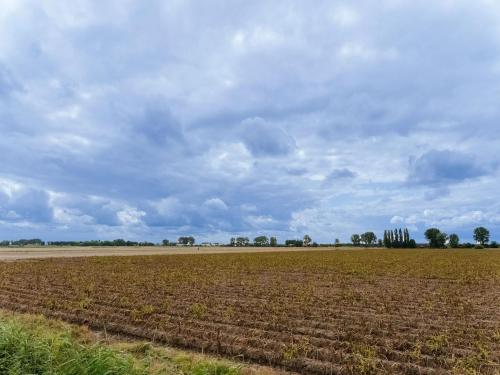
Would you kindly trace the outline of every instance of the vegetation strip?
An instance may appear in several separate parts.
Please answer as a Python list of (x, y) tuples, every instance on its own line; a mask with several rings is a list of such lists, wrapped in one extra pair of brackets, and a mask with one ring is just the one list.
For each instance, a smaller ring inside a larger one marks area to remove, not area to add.
[(180, 352), (171, 349), (157, 347), (145, 342), (126, 342), (113, 340), (111, 343), (98, 340), (97, 336), (86, 328), (71, 325), (28, 314), (15, 314), (0, 310), (0, 373), (8, 375), (14, 374), (61, 375), (82, 375), (86, 374), (99, 375), (199, 375), (237, 375), (242, 373), (240, 366), (219, 360), (210, 360), (204, 357)]

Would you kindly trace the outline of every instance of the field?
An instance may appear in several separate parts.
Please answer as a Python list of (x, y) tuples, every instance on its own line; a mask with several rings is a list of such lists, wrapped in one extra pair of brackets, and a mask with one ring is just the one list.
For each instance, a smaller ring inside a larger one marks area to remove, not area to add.
[(338, 251), (318, 251), (255, 253), (47, 259), (0, 263), (0, 307), (16, 311), (38, 313), (114, 333), (273, 366), (308, 374), (499, 374), (500, 368), (500, 252), (491, 250), (342, 250)]
[[(127, 256), (150, 255), (198, 254), (238, 253), (239, 252), (249, 253), (262, 252), (274, 252), (277, 248), (269, 247), (200, 247), (196, 246), (188, 247), (179, 247), (173, 246), (165, 247), (161, 246), (147, 247), (122, 246), (104, 247), (81, 247), (73, 246), (69, 247), (65, 246), (59, 247), (42, 246), (40, 247), (23, 247), (19, 248), (9, 247), (0, 248), (0, 261), (28, 259), (35, 259), (67, 257), (111, 256)], [(285, 248), (281, 250), (292, 251), (301, 251), (301, 248)]]

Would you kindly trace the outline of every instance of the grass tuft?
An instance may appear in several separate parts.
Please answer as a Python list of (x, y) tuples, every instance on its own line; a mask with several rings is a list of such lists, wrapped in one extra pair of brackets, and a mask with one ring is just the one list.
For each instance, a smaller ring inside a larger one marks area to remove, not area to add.
[(52, 330), (42, 325), (36, 325), (36, 320), (29, 324), (25, 325), (15, 319), (2, 316), (0, 323), (0, 373), (8, 375), (24, 375), (28, 374), (47, 375), (98, 375), (102, 374), (111, 375), (141, 375), (145, 373), (134, 364), (132, 356), (114, 351), (100, 344), (85, 345), (75, 341), (72, 332), (67, 330)]
[(240, 367), (224, 361), (206, 359), (199, 356), (181, 355), (166, 348), (155, 347), (149, 343), (116, 343), (107, 345), (101, 342), (97, 342), (93, 334), (83, 327), (75, 326), (38, 316), (17, 314), (0, 311), (0, 374), (7, 375), (161, 375), (239, 375)]

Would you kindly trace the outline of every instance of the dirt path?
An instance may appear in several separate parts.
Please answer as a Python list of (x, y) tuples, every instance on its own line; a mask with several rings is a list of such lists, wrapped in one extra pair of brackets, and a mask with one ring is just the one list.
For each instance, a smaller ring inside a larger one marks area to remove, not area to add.
[[(229, 253), (246, 253), (303, 251), (305, 248), (262, 248), (248, 247), (244, 248), (224, 247), (197, 247), (192, 247), (34, 247), (12, 248), (0, 248), (0, 261), (31, 259), (70, 257), (114, 256), (162, 255), (185, 254), (206, 254)], [(332, 250), (341, 248), (330, 248), (322, 247), (321, 250)]]

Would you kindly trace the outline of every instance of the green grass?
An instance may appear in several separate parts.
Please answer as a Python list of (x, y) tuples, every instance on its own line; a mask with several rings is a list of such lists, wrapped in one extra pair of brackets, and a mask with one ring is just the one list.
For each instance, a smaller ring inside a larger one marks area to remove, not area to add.
[(92, 333), (84, 328), (46, 319), (40, 316), (14, 314), (0, 311), (0, 374), (11, 375), (172, 375), (238, 375), (241, 369), (233, 364), (218, 360), (210, 360), (204, 357), (182, 354), (176, 351), (158, 347), (145, 343), (119, 343), (107, 344), (97, 341)]
[(45, 324), (36, 324), (42, 323), (42, 319), (36, 319), (29, 323), (26, 319), (17, 319), (3, 316), (0, 325), (0, 373), (12, 375), (42, 374), (53, 375), (101, 374), (114, 375), (138, 375), (146, 373), (135, 365), (133, 357), (124, 353), (117, 352), (105, 346), (97, 344), (84, 344), (77, 341), (72, 331), (68, 329), (51, 329)]

